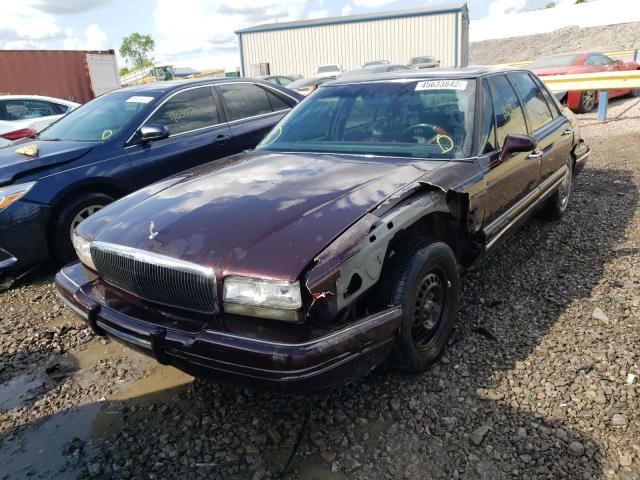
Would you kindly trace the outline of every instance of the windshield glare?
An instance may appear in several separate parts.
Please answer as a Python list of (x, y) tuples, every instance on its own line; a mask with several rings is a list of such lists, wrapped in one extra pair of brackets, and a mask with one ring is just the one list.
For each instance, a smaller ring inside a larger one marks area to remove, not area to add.
[(140, 112), (149, 106), (153, 102), (155, 93), (144, 93), (144, 95), (137, 95), (131, 92), (113, 92), (101, 96), (74, 110), (40, 133), (38, 138), (42, 140), (87, 141), (105, 141), (114, 136), (121, 130)]
[(441, 159), (467, 158), (471, 156), (475, 98), (475, 79), (461, 80), (395, 81), (345, 85), (334, 85), (322, 87), (306, 100), (293, 109), (265, 138), (256, 149), (270, 151), (342, 153)]
[(549, 68), (553, 68), (564, 67), (572, 65), (577, 61), (579, 55), (559, 55), (539, 59), (530, 64), (528, 68), (532, 69)]

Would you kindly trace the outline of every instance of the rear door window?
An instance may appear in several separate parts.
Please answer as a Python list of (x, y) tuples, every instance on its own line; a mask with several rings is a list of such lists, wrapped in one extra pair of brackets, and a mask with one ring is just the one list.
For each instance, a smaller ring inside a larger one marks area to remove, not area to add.
[(488, 80), (493, 102), (496, 119), (497, 146), (501, 147), (507, 135), (512, 134), (528, 134), (527, 128), (522, 108), (519, 102), (515, 92), (508, 80), (504, 75), (490, 76)]
[(274, 112), (283, 110), (291, 108), (293, 106), (288, 103), (282, 98), (278, 95), (272, 92), (267, 89), (265, 89), (267, 93), (268, 98), (271, 108)]
[(3, 101), (3, 106), (0, 110), (0, 114), (3, 120), (22, 120), (38, 118), (62, 114), (66, 110), (66, 106), (63, 110), (59, 105), (47, 101), (26, 99), (13, 99)]
[(534, 132), (551, 122), (553, 118), (543, 94), (527, 73), (521, 72), (515, 72), (508, 75), (513, 84), (523, 103), (531, 131)]
[(226, 84), (217, 86), (221, 94), (230, 115), (230, 120), (237, 120), (272, 112), (272, 108), (266, 91), (256, 85), (248, 83), (238, 83), (236, 84)]
[(220, 116), (214, 100), (213, 94), (210, 86), (204, 86), (183, 91), (176, 94), (168, 100), (147, 120), (147, 124), (155, 123), (164, 125), (169, 131), (171, 135), (174, 135), (212, 126), (220, 123)]

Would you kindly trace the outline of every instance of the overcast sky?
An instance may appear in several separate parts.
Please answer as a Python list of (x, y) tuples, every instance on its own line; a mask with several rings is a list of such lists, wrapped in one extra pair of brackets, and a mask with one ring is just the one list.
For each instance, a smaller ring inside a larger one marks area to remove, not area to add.
[[(0, 47), (6, 49), (118, 49), (124, 36), (132, 32), (151, 34), (157, 43), (153, 58), (182, 66), (189, 66), (199, 69), (222, 67), (233, 69), (239, 62), (234, 30), (253, 25), (272, 22), (376, 12), (386, 10), (451, 4), (446, 0), (18, 0), (4, 0), (0, 16)], [(493, 15), (539, 8), (551, 0), (467, 0), (471, 19), (481, 19)]]

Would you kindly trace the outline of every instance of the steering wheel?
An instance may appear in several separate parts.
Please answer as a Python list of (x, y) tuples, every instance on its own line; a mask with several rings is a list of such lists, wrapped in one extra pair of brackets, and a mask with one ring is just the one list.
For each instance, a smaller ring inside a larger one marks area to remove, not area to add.
[(407, 135), (411, 135), (412, 138), (420, 136), (425, 139), (424, 144), (437, 144), (441, 149), (443, 154), (451, 151), (454, 147), (454, 143), (450, 134), (443, 128), (437, 125), (428, 123), (418, 123), (405, 128), (402, 132), (403, 136)]

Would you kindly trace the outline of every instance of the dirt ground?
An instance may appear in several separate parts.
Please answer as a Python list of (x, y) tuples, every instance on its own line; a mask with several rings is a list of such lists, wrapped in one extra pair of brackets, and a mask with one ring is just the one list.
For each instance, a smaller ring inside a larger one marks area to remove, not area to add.
[(456, 334), (441, 361), (423, 376), (405, 375), (385, 364), (360, 381), (329, 393), (307, 397), (285, 397), (198, 381), (170, 367), (166, 367), (111, 340), (95, 337), (56, 297), (52, 283), (53, 267), (43, 267), (0, 296), (0, 478), (110, 478), (165, 479), (218, 478), (246, 479), (279, 478), (304, 424), (308, 424), (285, 478), (313, 479), (430, 478), (456, 479), (557, 478), (580, 479), (616, 478), (629, 480), (640, 478), (640, 207), (640, 99), (614, 100), (608, 122), (598, 124), (595, 113), (580, 117), (584, 137), (594, 150), (587, 169), (575, 179), (568, 212), (562, 220), (551, 224), (535, 217), (482, 265), (465, 275)]

